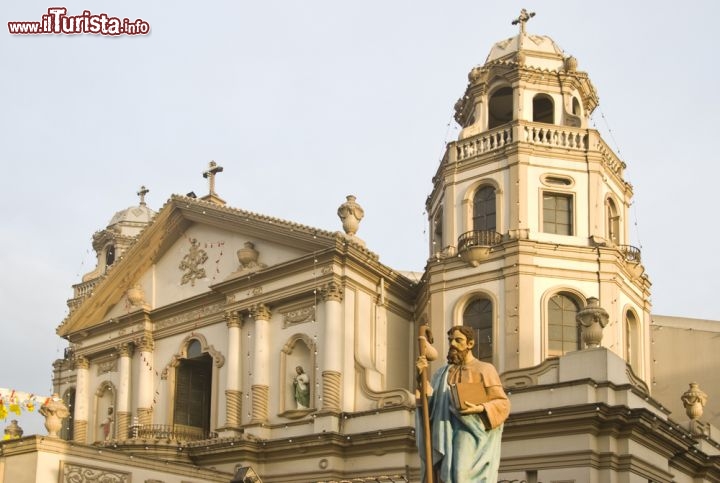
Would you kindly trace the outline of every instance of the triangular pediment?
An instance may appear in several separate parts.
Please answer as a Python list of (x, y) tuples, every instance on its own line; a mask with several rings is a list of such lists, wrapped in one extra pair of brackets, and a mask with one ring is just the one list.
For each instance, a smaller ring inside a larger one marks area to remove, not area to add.
[(158, 213), (151, 224), (141, 233), (133, 244), (96, 285), (93, 293), (74, 310), (57, 329), (59, 335), (64, 336), (96, 326), (108, 320), (121, 317), (142, 309), (151, 310), (201, 295), (211, 290), (211, 286), (237, 278), (246, 277), (335, 246), (337, 238), (343, 235), (201, 200), (174, 195)]

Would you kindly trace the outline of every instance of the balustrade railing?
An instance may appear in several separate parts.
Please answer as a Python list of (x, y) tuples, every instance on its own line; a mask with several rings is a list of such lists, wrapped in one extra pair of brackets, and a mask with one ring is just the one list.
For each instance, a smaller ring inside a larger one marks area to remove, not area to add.
[(585, 150), (588, 146), (587, 130), (572, 128), (550, 124), (528, 124), (522, 123), (522, 127), (524, 134), (524, 141), (530, 143), (563, 148)]
[(479, 231), (470, 231), (462, 234), (458, 239), (458, 251), (477, 246), (491, 247), (500, 244), (502, 241), (502, 236), (501, 234), (491, 230), (483, 230)]
[(456, 143), (457, 155), (457, 160), (460, 161), (480, 154), (498, 149), (512, 142), (512, 130), (510, 124), (506, 126), (465, 139)]
[(209, 431), (198, 428), (193, 428), (182, 426), (155, 424), (136, 424), (129, 427), (129, 439), (160, 440), (195, 441), (218, 438), (218, 433)]
[(81, 298), (86, 296), (90, 294), (98, 284), (102, 278), (100, 277), (93, 279), (88, 281), (73, 285), (74, 293), (74, 298)]

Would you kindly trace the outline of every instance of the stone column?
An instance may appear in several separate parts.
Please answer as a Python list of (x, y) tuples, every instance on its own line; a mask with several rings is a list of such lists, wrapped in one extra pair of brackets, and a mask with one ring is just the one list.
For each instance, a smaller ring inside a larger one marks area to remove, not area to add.
[(130, 397), (131, 391), (131, 347), (129, 343), (124, 343), (116, 348), (119, 357), (118, 364), (118, 371), (119, 383), (118, 387), (116, 415), (117, 425), (117, 439), (122, 440), (129, 438), (128, 430), (130, 425), (131, 417)]
[(229, 312), (224, 315), (228, 329), (227, 369), (226, 388), (225, 394), (226, 398), (226, 428), (238, 428), (242, 420), (242, 405), (241, 376), (242, 372), (241, 361), (241, 320), (238, 312)]
[(83, 356), (79, 356), (75, 358), (76, 382), (76, 391), (74, 408), (73, 429), (73, 440), (79, 443), (87, 444), (87, 435), (90, 399), (89, 382), (89, 360)]
[(271, 317), (271, 311), (266, 305), (261, 304), (251, 309), (251, 314), (255, 320), (254, 327), (255, 344), (253, 353), (254, 353), (252, 377), (252, 408), (251, 423), (262, 423), (268, 421), (269, 403), (269, 321)]
[(342, 327), (342, 308), (341, 304), (343, 297), (342, 287), (333, 281), (326, 286), (323, 291), (325, 315), (322, 354), (322, 394), (323, 398), (322, 411), (341, 411), (341, 391), (342, 358), (344, 349)]
[(138, 342), (137, 347), (139, 354), (139, 375), (137, 397), (137, 415), (139, 424), (152, 424), (152, 418), (153, 398), (154, 392), (153, 388), (154, 374), (153, 359), (154, 341), (150, 333), (146, 332)]

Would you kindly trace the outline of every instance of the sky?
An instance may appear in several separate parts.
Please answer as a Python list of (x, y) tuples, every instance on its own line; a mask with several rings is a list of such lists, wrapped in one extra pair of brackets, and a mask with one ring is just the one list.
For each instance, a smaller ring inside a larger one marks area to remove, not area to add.
[[(529, 33), (549, 36), (588, 73), (601, 98), (592, 124), (627, 164), (625, 177), (635, 188), (630, 224), (632, 244), (639, 247), (651, 282), (653, 313), (720, 320), (720, 304), (714, 304), (720, 260), (713, 251), (720, 229), (715, 219), (718, 154), (712, 144), (719, 131), (715, 122), (720, 109), (716, 35), (720, 1), (532, 1), (322, 0), (218, 1), (202, 5), (185, 1), (65, 1), (69, 15), (100, 14), (148, 22), (149, 35), (10, 35), (7, 21), (39, 21), (56, 2), (0, 2), (0, 188), (6, 201), (0, 204), (0, 341), (0, 386), (47, 395), (51, 390), (52, 363), (67, 345), (54, 331), (67, 314), (72, 285), (96, 266), (91, 234), (105, 227), (115, 212), (137, 204), (139, 186), (148, 186), (147, 204), (157, 211), (172, 194), (208, 192), (202, 173), (213, 159), (225, 169), (216, 179), (216, 192), (232, 206), (332, 231), (341, 230), (335, 210), (352, 193), (366, 212), (358, 234), (392, 269), (422, 271), (429, 253), (424, 203), (446, 144), (460, 132), (452, 119), (454, 102), (464, 93), (470, 68), (483, 63), (493, 43), (517, 35), (511, 22), (523, 7), (537, 14), (527, 25)], [(18, 420), (27, 433), (44, 433), (41, 416), (26, 413)]]

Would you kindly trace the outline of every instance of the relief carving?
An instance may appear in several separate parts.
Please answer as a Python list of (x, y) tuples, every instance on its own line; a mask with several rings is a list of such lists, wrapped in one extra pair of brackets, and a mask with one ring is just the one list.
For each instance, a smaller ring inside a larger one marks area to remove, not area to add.
[(306, 307), (288, 312), (283, 314), (283, 329), (290, 325), (308, 322), (314, 320), (315, 312), (314, 307)]
[(106, 469), (75, 464), (61, 461), (61, 474), (63, 483), (86, 482), (121, 483), (130, 483), (131, 472), (111, 471)]
[(179, 269), (185, 272), (181, 279), (181, 286), (189, 282), (194, 288), (195, 281), (206, 277), (206, 273), (202, 265), (209, 259), (206, 251), (200, 248), (200, 244), (194, 237), (189, 240), (191, 245), (188, 252), (184, 257), (179, 266)]

